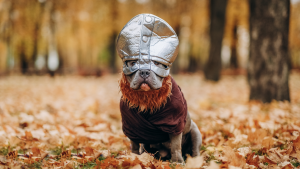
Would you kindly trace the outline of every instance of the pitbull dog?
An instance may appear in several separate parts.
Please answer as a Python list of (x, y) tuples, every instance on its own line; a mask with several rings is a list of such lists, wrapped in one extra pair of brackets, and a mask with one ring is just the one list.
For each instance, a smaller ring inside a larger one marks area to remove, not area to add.
[(183, 162), (183, 157), (187, 154), (194, 156), (199, 156), (202, 140), (202, 136), (197, 126), (191, 119), (187, 109), (187, 104), (180, 88), (169, 74), (171, 65), (177, 56), (179, 42), (176, 34), (172, 28), (162, 19), (151, 14), (141, 14), (136, 16), (127, 23), (120, 33), (117, 40), (117, 50), (118, 54), (123, 61), (123, 70), (122, 77), (120, 81), (120, 87), (122, 94), (120, 105), (123, 132), (131, 141), (131, 148), (133, 153), (140, 154), (144, 152), (153, 153), (159, 158), (170, 159), (174, 162)]

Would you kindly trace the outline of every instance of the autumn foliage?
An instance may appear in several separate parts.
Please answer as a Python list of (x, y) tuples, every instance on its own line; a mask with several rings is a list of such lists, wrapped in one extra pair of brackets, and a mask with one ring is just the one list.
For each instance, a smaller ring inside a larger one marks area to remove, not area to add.
[(203, 145), (201, 149), (201, 156), (194, 158), (189, 157), (181, 164), (155, 159), (153, 154), (145, 153), (141, 155), (135, 155), (130, 152), (130, 142), (122, 132), (119, 105), (121, 95), (118, 82), (120, 75), (112, 76), (104, 76), (100, 78), (64, 77), (22, 77), (14, 76), (0, 78), (0, 168), (104, 168), (143, 169), (147, 168), (158, 169), (205, 168), (209, 169), (226, 168), (300, 168), (300, 158), (300, 75), (293, 72), (290, 79), (291, 97), (291, 103), (283, 102), (273, 102), (269, 104), (264, 104), (248, 101), (249, 90), (244, 76), (224, 76), (219, 83), (205, 82), (202, 75), (179, 75), (173, 76), (185, 95), (191, 117), (198, 125), (203, 137)]

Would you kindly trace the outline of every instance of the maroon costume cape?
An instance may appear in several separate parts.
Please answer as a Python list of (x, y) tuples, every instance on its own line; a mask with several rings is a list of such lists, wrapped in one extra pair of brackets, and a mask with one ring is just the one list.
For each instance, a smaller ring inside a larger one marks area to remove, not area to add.
[(126, 102), (124, 102), (121, 98), (120, 107), (122, 119), (122, 128), (125, 135), (133, 141), (139, 143), (157, 143), (164, 142), (169, 140), (169, 134), (180, 134), (183, 130), (186, 122), (187, 110), (187, 104), (179, 86), (176, 83), (173, 78), (171, 79), (172, 87), (171, 96), (167, 98), (167, 103), (158, 110), (151, 114), (148, 112), (138, 112), (138, 108), (130, 108)]

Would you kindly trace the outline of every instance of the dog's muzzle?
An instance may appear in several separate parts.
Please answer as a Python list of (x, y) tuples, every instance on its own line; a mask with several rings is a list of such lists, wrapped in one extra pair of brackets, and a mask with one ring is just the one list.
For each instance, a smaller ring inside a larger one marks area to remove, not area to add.
[(149, 77), (150, 73), (150, 70), (144, 69), (142, 70), (140, 70), (140, 76), (145, 79), (148, 77)]

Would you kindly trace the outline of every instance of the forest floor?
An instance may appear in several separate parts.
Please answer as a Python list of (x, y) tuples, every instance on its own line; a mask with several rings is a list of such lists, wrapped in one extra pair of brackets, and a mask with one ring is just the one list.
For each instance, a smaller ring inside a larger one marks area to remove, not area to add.
[(291, 103), (275, 101), (269, 104), (248, 101), (249, 89), (245, 76), (222, 76), (221, 81), (217, 83), (205, 81), (202, 74), (182, 75), (173, 76), (181, 87), (188, 104), (188, 109), (192, 118), (198, 126), (203, 136), (203, 145), (201, 149), (201, 156), (196, 158), (188, 158), (185, 163), (179, 164), (154, 159), (152, 154), (133, 155), (130, 151), (130, 142), (124, 135), (121, 128), (121, 117), (119, 109), (120, 94), (118, 86), (119, 75), (108, 75), (97, 78), (93, 77), (59, 76), (53, 78), (45, 76), (32, 76), (28, 77), (20, 76), (0, 77), (0, 168), (134, 168), (166, 168), (205, 168), (209, 169), (222, 168), (289, 168), (300, 167), (300, 139), (299, 135), (300, 129), (300, 74), (292, 73), (289, 83), (290, 87)]

